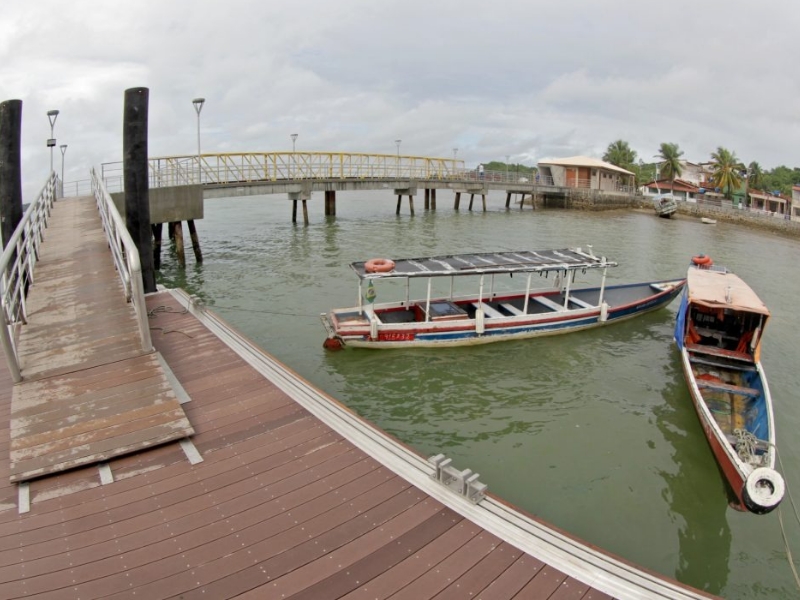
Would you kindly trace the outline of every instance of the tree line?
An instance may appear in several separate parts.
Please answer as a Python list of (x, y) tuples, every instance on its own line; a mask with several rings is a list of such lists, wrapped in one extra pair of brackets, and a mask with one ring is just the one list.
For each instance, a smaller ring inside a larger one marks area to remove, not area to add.
[[(719, 146), (710, 156), (712, 182), (715, 188), (719, 188), (724, 194), (726, 198), (731, 199), (733, 192), (741, 187), (746, 180), (748, 188), (769, 192), (778, 192), (791, 197), (791, 187), (800, 183), (800, 169), (780, 166), (766, 172), (756, 160), (746, 164), (738, 159), (735, 152)], [(673, 187), (674, 180), (681, 177), (683, 170), (681, 159), (683, 153), (677, 144), (664, 142), (660, 145), (656, 163), (645, 163), (625, 140), (617, 140), (609, 144), (602, 160), (635, 173), (637, 186), (656, 179), (656, 173), (660, 179), (669, 179)]]

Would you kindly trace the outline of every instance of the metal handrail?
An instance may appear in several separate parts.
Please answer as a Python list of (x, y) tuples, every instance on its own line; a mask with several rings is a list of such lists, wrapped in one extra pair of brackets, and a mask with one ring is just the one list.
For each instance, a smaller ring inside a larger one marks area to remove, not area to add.
[(49, 177), (35, 201), (30, 204), (7, 244), (0, 258), (0, 297), (4, 322), (0, 330), (0, 339), (12, 378), (15, 383), (22, 381), (22, 377), (15, 340), (15, 332), (18, 326), (27, 322), (26, 297), (29, 286), (33, 283), (35, 265), (39, 257), (39, 249), (51, 210), (58, 193), (58, 180), (55, 172), (51, 172)]
[(127, 300), (132, 303), (137, 317), (137, 321), (143, 351), (151, 352), (153, 348), (150, 334), (148, 316), (145, 301), (140, 258), (138, 250), (129, 233), (125, 224), (103, 182), (92, 167), (91, 173), (92, 189), (100, 213), (103, 229), (111, 250), (116, 269), (121, 279)]

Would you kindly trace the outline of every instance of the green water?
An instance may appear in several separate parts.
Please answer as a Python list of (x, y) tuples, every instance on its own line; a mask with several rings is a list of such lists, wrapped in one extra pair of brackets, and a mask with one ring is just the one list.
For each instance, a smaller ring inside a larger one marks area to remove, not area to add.
[[(787, 560), (777, 512), (762, 517), (729, 509), (724, 484), (691, 405), (672, 338), (677, 301), (665, 309), (598, 330), (540, 339), (452, 349), (324, 351), (322, 345), (325, 333), (317, 314), (356, 302), (357, 280), (347, 264), (373, 257), (407, 257), (466, 252), (594, 245), (594, 252), (621, 263), (609, 272), (609, 284), (684, 276), (690, 256), (703, 252), (736, 272), (755, 289), (774, 313), (762, 355), (774, 400), (779, 451), (789, 491), (800, 490), (800, 457), (797, 354), (800, 242), (723, 223), (710, 227), (688, 217), (665, 221), (648, 212), (589, 213), (558, 210), (505, 210), (503, 196), (490, 196), (488, 213), (452, 210), (452, 198), (440, 192), (435, 214), (418, 209), (415, 217), (394, 214), (395, 198), (388, 192), (337, 195), (337, 218), (323, 217), (321, 194), (310, 202), (310, 226), (291, 224), (291, 203), (278, 196), (207, 200), (204, 220), (196, 222), (206, 262), (197, 267), (189, 249), (185, 274), (177, 268), (173, 256), (165, 252), (161, 284), (183, 287), (199, 297), (240, 331), (314, 384), (425, 455), (442, 452), (453, 458), (455, 466), (479, 472), (492, 492), (563, 529), (638, 564), (726, 598), (798, 598), (799, 594)], [(788, 496), (782, 506), (783, 521), (793, 552), (800, 556), (800, 531)]]

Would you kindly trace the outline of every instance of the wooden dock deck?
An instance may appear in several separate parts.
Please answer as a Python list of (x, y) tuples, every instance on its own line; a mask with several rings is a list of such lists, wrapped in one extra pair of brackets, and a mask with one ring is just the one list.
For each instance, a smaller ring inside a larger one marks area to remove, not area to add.
[[(425, 459), (372, 426), (273, 359), (179, 291), (163, 291), (147, 297), (154, 346), (169, 367), (165, 373), (175, 394), (190, 399), (181, 405), (195, 433), (192, 439), (196, 454), (177, 441), (106, 459), (105, 475), (87, 464), (28, 481), (30, 508), (22, 513), (18, 486), (12, 483), (9, 438), (13, 399), (18, 393), (4, 366), (0, 370), (0, 574), (0, 598), (279, 598), (508, 599), (706, 598), (713, 597), (593, 548), (489, 495), (476, 505), (432, 479), (433, 466)], [(118, 382), (128, 358), (87, 368)], [(93, 411), (88, 405), (66, 405), (78, 410)], [(73, 371), (36, 381), (72, 376)]]

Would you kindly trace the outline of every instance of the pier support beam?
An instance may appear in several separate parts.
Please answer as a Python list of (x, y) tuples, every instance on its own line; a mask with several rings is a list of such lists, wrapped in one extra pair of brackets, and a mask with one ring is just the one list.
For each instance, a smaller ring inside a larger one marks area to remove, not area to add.
[[(302, 206), (304, 225), (308, 227), (309, 223), (307, 201), (311, 197), (310, 186), (307, 185), (303, 187), (298, 186), (296, 191), (292, 191), (288, 192), (288, 196), (292, 203), (292, 223), (297, 223), (297, 204), (298, 200), (302, 202)], [(327, 192), (326, 193), (326, 209), (327, 207)]]
[(125, 194), (125, 208), (126, 226), (138, 250), (141, 264), (144, 293), (156, 292), (155, 275), (153, 265), (153, 252), (149, 205), (148, 160), (148, 115), (149, 89), (142, 87), (126, 89), (123, 118), (123, 163)]
[(183, 238), (183, 230), (181, 220), (170, 224), (172, 230), (177, 259), (180, 266), (185, 268), (186, 263), (185, 258), (185, 252)]
[(434, 189), (431, 189), (431, 210), (436, 210), (436, 192), (437, 192), (436, 188), (432, 188)]
[(415, 185), (410, 185), (407, 187), (401, 188), (397, 188), (393, 191), (397, 197), (396, 214), (399, 215), (403, 196), (407, 195), (409, 203), (410, 213), (413, 217), (414, 213), (413, 196), (416, 195), (417, 189)]
[(162, 235), (163, 227), (163, 223), (157, 223), (152, 225), (153, 241), (153, 262), (155, 270), (160, 270), (161, 262)]
[(22, 100), (8, 100), (0, 103), (0, 217), (2, 233), (2, 243), (4, 249), (23, 217), (22, 202), (21, 165), (20, 153), (22, 105)]
[(197, 264), (202, 264), (203, 261), (202, 254), (197, 233), (194, 222), (194, 220), (187, 220), (187, 224), (190, 234), (191, 241)]
[(459, 210), (460, 205), (461, 193), (462, 192), (455, 192), (454, 210)]

